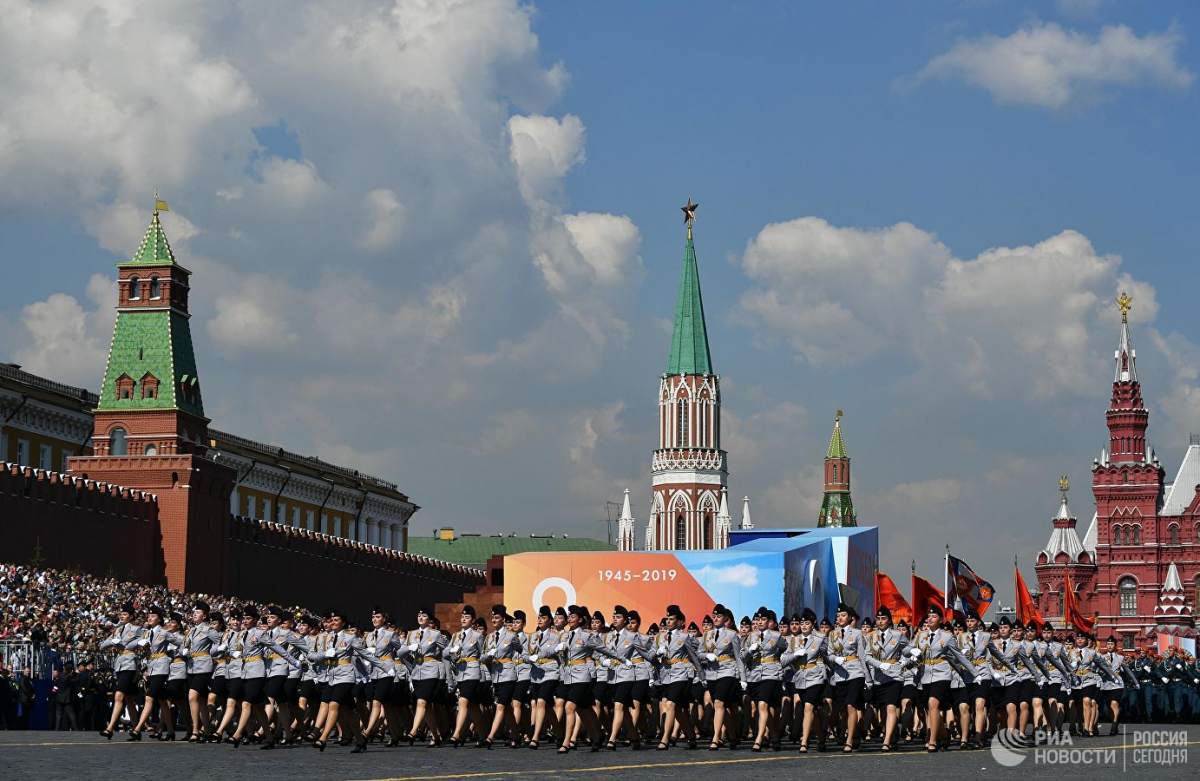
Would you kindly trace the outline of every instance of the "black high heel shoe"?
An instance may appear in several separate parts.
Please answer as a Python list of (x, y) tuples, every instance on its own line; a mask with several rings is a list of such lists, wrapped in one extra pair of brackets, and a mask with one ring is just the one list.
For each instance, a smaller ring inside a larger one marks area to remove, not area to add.
[(243, 740), (242, 738), (234, 737), (230, 737), (226, 739), (226, 743), (230, 744), (236, 749), (242, 744)]
[(113, 731), (106, 729), (104, 729), (99, 732), (99, 735), (107, 740), (111, 741), (113, 735)]
[(489, 750), (493, 747), (494, 741), (490, 738), (485, 738), (478, 741), (476, 745), (477, 748), (481, 748)]
[(142, 740), (141, 732), (133, 728), (129, 733), (127, 737), (127, 742), (137, 742)]
[(320, 752), (324, 752), (326, 746), (326, 742), (321, 740), (315, 740), (312, 745)]
[(355, 744), (350, 753), (355, 754), (367, 752), (367, 741), (363, 736), (359, 736), (354, 740)]

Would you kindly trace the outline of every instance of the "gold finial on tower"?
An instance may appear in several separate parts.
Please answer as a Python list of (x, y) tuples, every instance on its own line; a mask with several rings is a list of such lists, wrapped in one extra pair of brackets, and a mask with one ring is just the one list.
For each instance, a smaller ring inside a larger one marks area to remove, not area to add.
[(840, 408), (836, 410), (835, 418), (835, 422), (840, 422), (840, 420), (844, 415), (844, 411)]
[(689, 195), (687, 203), (681, 209), (683, 213), (683, 217), (687, 228), (687, 235), (690, 240), (692, 237), (692, 225), (695, 219), (695, 213), (698, 208), (699, 204), (693, 202)]
[(1132, 306), (1133, 299), (1123, 290), (1116, 299), (1116, 303), (1121, 313), (1122, 318), (1122, 322), (1127, 322), (1128, 314)]
[(1059, 483), (1059, 488), (1060, 492), (1064, 495), (1064, 498), (1070, 487), (1069, 477), (1065, 474), (1060, 476)]

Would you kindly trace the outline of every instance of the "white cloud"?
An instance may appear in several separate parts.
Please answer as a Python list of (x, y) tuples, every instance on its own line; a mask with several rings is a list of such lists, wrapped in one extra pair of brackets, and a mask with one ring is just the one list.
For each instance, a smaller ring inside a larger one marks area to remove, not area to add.
[(884, 352), (943, 384), (949, 378), (980, 398), (1025, 389), (1042, 398), (1058, 392), (1079, 393), (1097, 358), (1112, 347), (1117, 315), (1112, 301), (1119, 290), (1128, 290), (1137, 302), (1132, 316), (1136, 322), (1150, 322), (1158, 311), (1153, 288), (1120, 272), (1120, 257), (1098, 254), (1084, 235), (1070, 229), (1031, 246), (990, 248), (971, 260), (958, 260), (931, 234), (904, 222), (884, 229), (841, 228), (811, 217), (766, 226), (748, 245), (741, 263), (756, 285), (740, 300), (742, 314), (762, 340), (784, 339), (799, 360), (818, 365), (854, 364)]
[(562, 200), (562, 180), (571, 169), (585, 161), (585, 130), (581, 119), (572, 115), (566, 115), (562, 119), (546, 116), (513, 116), (508, 123), (511, 141), (510, 156), (517, 170), (522, 195), (531, 205), (543, 201), (557, 203)]
[(700, 583), (710, 582), (723, 585), (732, 585), (744, 588), (751, 588), (758, 585), (758, 568), (750, 564), (741, 563), (734, 565), (723, 567), (706, 566), (696, 571), (695, 576)]
[(87, 298), (93, 308), (86, 309), (75, 297), (62, 293), (54, 293), (44, 300), (24, 306), (21, 320), (27, 335), (16, 353), (16, 361), (27, 371), (51, 378), (57, 381), (95, 388), (103, 372), (114, 319), (112, 304), (116, 296), (115, 280), (95, 273), (90, 279), (87, 288)]
[(368, 228), (360, 243), (363, 248), (371, 250), (379, 250), (393, 245), (402, 233), (405, 219), (405, 209), (391, 189), (378, 188), (368, 192), (364, 199), (365, 210), (368, 218)]
[(1174, 26), (1164, 32), (1139, 36), (1127, 26), (1105, 26), (1097, 36), (1063, 28), (1055, 23), (1035, 23), (1006, 37), (990, 35), (957, 43), (948, 51), (932, 59), (917, 76), (918, 80), (955, 78), (985, 89), (1000, 103), (1028, 104), (1058, 110), (1078, 101), (1094, 99), (1112, 88), (1142, 85), (1155, 85), (1179, 89), (1189, 87), (1195, 75), (1178, 60), (1183, 41), (1182, 35)]

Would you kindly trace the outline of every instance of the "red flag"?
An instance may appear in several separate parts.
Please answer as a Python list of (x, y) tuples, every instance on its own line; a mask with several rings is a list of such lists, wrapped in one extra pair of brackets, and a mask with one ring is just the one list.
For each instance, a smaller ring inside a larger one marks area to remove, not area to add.
[(1063, 599), (1065, 622), (1073, 626), (1078, 630), (1087, 634), (1093, 634), (1095, 623), (1095, 618), (1086, 618), (1080, 611), (1075, 597), (1074, 590), (1068, 570), (1065, 580)]
[(905, 600), (892, 580), (885, 573), (877, 571), (875, 588), (876, 594), (876, 607), (886, 607), (891, 611), (893, 621), (897, 623), (903, 620), (910, 625), (914, 624), (912, 608)]
[(1016, 610), (1017, 620), (1026, 625), (1031, 621), (1035, 621), (1040, 625), (1047, 623), (1038, 610), (1034, 601), (1030, 594), (1018, 568), (1015, 569)]
[(917, 576), (914, 571), (912, 575), (912, 609), (918, 621), (923, 621), (930, 607), (936, 608), (946, 616), (947, 610), (944, 605), (945, 598), (944, 593), (930, 582)]

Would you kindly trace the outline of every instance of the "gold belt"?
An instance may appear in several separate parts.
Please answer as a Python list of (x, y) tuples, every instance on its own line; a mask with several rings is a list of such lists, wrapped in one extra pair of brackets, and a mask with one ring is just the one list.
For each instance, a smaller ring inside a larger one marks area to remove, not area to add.
[(207, 651), (193, 651), (190, 656), (197, 657), (207, 657), (211, 654)]
[(630, 657), (629, 661), (636, 664), (644, 663), (646, 660), (641, 657), (636, 656), (634, 657)]
[(389, 654), (388, 655), (384, 655), (379, 657), (379, 659), (384, 660), (389, 660), (389, 661), (393, 660), (393, 656)]
[(337, 666), (347, 666), (351, 664), (353, 660), (346, 658), (342, 658), (337, 660)]
[(262, 655), (253, 655), (247, 656), (242, 659), (243, 663), (258, 662), (264, 661)]
[(987, 659), (973, 659), (973, 665), (978, 666), (985, 666), (989, 663)]
[(135, 655), (135, 652), (131, 650), (122, 650), (119, 655), (124, 656), (131, 656)]
[(557, 662), (557, 658), (551, 657), (543, 657), (536, 659), (536, 663), (543, 664), (553, 662)]
[(775, 656), (762, 656), (759, 660), (760, 663), (773, 663), (778, 661), (778, 658)]
[(945, 659), (932, 659), (930, 660), (922, 660), (921, 664), (928, 666), (934, 666), (947, 663)]
[(513, 663), (515, 660), (511, 658), (497, 658), (493, 661), (501, 663)]
[(690, 662), (690, 658), (686, 656), (680, 657), (672, 657), (667, 661), (671, 664), (676, 664)]
[(149, 659), (153, 660), (167, 657), (167, 653), (163, 652), (155, 652), (150, 654)]
[(717, 662), (734, 661), (735, 657), (731, 655), (719, 655), (717, 658)]
[(858, 661), (858, 657), (856, 656), (848, 656), (841, 660), (847, 662), (856, 662)]
[(576, 666), (585, 664), (589, 663), (590, 659), (577, 659), (573, 660), (570, 660), (566, 663), (570, 666)]
[(818, 663), (814, 662), (805, 663), (803, 662), (797, 661), (792, 663), (792, 664), (795, 669), (810, 669), (816, 667)]
[(460, 657), (458, 660), (459, 663), (464, 663), (477, 662), (480, 660), (476, 657)]

